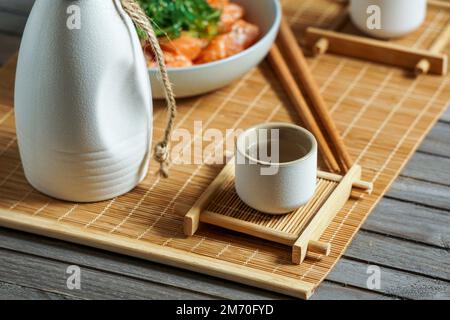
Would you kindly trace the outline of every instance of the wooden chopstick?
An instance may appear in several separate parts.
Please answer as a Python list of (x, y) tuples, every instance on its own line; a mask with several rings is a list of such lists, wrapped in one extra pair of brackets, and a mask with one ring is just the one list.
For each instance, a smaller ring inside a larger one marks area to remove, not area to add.
[(269, 60), (275, 72), (285, 88), (288, 95), (291, 101), (295, 107), (299, 116), (316, 138), (325, 160), (332, 171), (339, 171), (339, 166), (326, 140), (304, 98), (293, 76), (277, 45), (274, 43), (269, 55)]
[(283, 48), (288, 56), (291, 68), (293, 68), (299, 79), (304, 90), (310, 101), (318, 119), (325, 131), (325, 135), (328, 137), (331, 148), (342, 172), (345, 173), (352, 167), (353, 162), (333, 121), (317, 84), (309, 68), (305, 57), (288, 23), (283, 19), (280, 30), (279, 39), (283, 46)]

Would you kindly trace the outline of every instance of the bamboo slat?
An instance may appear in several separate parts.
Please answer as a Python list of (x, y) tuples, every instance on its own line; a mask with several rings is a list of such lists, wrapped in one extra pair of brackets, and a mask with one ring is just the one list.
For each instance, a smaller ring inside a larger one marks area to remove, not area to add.
[[(307, 256), (302, 265), (292, 265), (289, 247), (212, 227), (201, 227), (193, 237), (186, 237), (182, 231), (183, 219), (173, 211), (176, 203), (183, 203), (192, 206), (223, 168), (224, 166), (200, 164), (172, 164), (170, 180), (161, 180), (151, 173), (134, 191), (111, 201), (91, 204), (74, 204), (51, 199), (33, 190), (26, 182), (20, 162), (15, 132), (11, 81), (13, 77), (14, 63), (0, 71), (0, 180), (0, 225), (159, 262), (303, 298), (309, 297), (337, 262), (370, 212), (381, 198), (434, 123), (450, 103), (449, 76), (439, 77), (428, 75), (416, 78), (407, 77), (403, 70), (341, 56), (324, 55), (307, 61), (337, 127), (349, 149), (350, 156), (364, 169), (362, 179), (373, 183), (373, 192), (359, 200), (350, 199), (325, 230), (319, 241), (332, 244), (330, 255), (319, 261)], [(239, 81), (215, 93), (196, 98), (179, 101), (179, 116), (175, 128), (190, 131), (191, 140), (182, 143), (186, 148), (195, 144), (198, 149), (211, 150), (210, 141), (200, 146), (201, 135), (194, 130), (195, 121), (202, 120), (204, 129), (217, 128), (225, 134), (227, 129), (244, 129), (265, 121), (294, 121), (289, 100), (266, 62)], [(327, 29), (342, 13), (342, 4), (325, 0), (303, 0), (300, 7), (297, 0), (283, 0), (284, 12), (298, 39), (302, 39), (306, 28), (310, 26)], [(418, 32), (395, 42), (420, 49), (428, 49), (450, 21), (448, 11), (431, 8), (426, 22)], [(162, 135), (164, 124), (164, 107), (156, 103), (154, 116), (155, 142)], [(157, 163), (151, 163), (151, 168), (156, 171)], [(448, 46), (442, 52), (449, 53)]]

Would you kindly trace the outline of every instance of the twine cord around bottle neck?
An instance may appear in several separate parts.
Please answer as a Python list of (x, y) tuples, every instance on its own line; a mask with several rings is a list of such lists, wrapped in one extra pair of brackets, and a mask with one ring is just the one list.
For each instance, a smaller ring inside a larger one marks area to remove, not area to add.
[(160, 174), (166, 178), (170, 175), (168, 171), (169, 165), (169, 146), (175, 118), (177, 110), (176, 101), (171, 82), (168, 76), (167, 68), (165, 63), (164, 56), (156, 35), (149, 19), (136, 0), (121, 0), (123, 9), (130, 17), (136, 26), (142, 29), (146, 33), (152, 49), (155, 55), (165, 92), (165, 96), (169, 113), (166, 127), (163, 139), (157, 143), (154, 149), (154, 157), (157, 162), (160, 163)]

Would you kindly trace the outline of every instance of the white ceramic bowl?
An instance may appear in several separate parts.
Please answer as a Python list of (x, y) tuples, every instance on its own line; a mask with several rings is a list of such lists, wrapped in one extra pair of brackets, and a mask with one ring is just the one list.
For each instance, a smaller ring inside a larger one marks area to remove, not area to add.
[[(240, 53), (226, 59), (210, 63), (183, 68), (173, 68), (169, 69), (169, 76), (174, 86), (174, 90), (177, 98), (194, 96), (216, 90), (225, 86), (244, 75), (261, 62), (268, 53), (277, 35), (281, 21), (282, 11), (279, 0), (234, 0), (232, 1), (243, 6), (246, 12), (245, 19), (259, 26), (261, 31), (261, 36), (259, 41), (251, 47)], [(153, 98), (160, 99), (164, 97), (164, 93), (158, 75), (157, 68), (149, 69)]]

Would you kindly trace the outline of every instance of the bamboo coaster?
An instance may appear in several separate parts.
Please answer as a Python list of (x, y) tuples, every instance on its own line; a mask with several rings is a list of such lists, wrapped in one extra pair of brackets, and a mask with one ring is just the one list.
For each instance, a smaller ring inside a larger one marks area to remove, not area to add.
[[(346, 8), (344, 14), (338, 18), (336, 23), (332, 26), (331, 31), (313, 27), (307, 28), (305, 37), (306, 43), (315, 55), (325, 54), (327, 52), (366, 60), (406, 68), (414, 72), (415, 75), (428, 74), (446, 75), (448, 68), (448, 56), (442, 53), (450, 39), (450, 22), (434, 41), (430, 48), (426, 50), (414, 48), (386, 41), (346, 33), (341, 30), (349, 20), (348, 11)], [(450, 7), (448, 3), (440, 1), (429, 1), (429, 5), (447, 11)]]
[(178, 204), (174, 207), (177, 214), (184, 215), (184, 233), (189, 236), (195, 235), (200, 222), (221, 227), (227, 229), (278, 243), (292, 247), (292, 263), (301, 264), (308, 253), (313, 253), (328, 256), (331, 250), (331, 244), (319, 241), (320, 237), (336, 215), (351, 196), (353, 188), (362, 190), (367, 193), (371, 193), (373, 187), (371, 183), (361, 181), (361, 167), (357, 165), (353, 166), (344, 177), (339, 175), (318, 171), (317, 188), (314, 197), (306, 204), (292, 213), (279, 216), (265, 214), (249, 207), (239, 199), (234, 186), (234, 158), (225, 167), (192, 207)]

